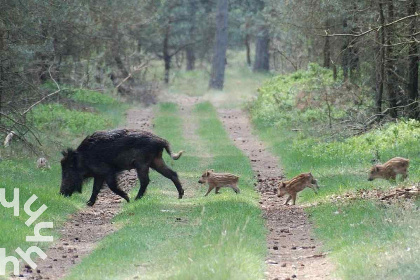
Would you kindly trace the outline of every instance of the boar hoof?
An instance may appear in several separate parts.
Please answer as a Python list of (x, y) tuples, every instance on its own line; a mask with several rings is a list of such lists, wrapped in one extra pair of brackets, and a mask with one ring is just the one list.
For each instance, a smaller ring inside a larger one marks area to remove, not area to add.
[(87, 203), (87, 206), (92, 206), (96, 203), (89, 200)]
[(182, 198), (184, 194), (184, 190), (181, 190), (179, 193), (179, 199), (183, 199)]

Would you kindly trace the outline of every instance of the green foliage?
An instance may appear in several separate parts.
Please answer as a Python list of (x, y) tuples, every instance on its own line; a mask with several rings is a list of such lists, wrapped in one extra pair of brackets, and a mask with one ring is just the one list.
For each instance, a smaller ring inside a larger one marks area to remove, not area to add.
[(354, 105), (357, 101), (362, 106), (368, 102), (363, 89), (354, 88), (346, 89), (352, 85), (337, 83), (333, 82), (333, 75), (332, 71), (313, 63), (308, 65), (307, 70), (300, 70), (291, 74), (283, 75), (279, 75), (271, 79), (258, 89), (258, 95), (256, 101), (252, 102), (249, 106), (253, 119), (257, 122), (265, 126), (301, 125), (303, 123), (307, 124), (319, 122), (327, 122), (329, 113), (332, 120), (341, 119), (346, 115), (346, 111), (350, 109), (354, 109)]
[(76, 89), (70, 96), (70, 98), (76, 101), (83, 103), (97, 104), (108, 105), (116, 104), (117, 103), (115, 99), (105, 94), (95, 91), (83, 89)]
[(85, 112), (67, 109), (67, 108), (60, 104), (41, 104), (33, 109), (32, 116), (35, 126), (41, 130), (59, 130), (70, 133), (77, 134), (87, 134), (97, 130), (104, 129), (113, 125), (112, 121), (106, 117), (97, 113)]

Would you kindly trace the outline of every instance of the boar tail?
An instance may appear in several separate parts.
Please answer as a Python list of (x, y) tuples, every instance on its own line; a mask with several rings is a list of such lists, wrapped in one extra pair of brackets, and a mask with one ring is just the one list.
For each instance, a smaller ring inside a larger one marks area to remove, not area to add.
[(172, 159), (176, 160), (180, 158), (184, 151), (181, 150), (180, 152), (174, 154), (172, 153), (170, 148), (169, 143), (164, 147), (167, 152), (171, 157)]

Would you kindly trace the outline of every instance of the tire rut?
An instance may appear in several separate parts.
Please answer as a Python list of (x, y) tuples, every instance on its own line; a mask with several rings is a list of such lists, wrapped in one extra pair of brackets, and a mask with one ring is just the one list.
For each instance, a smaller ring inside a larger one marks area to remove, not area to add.
[(324, 254), (320, 252), (321, 244), (313, 238), (312, 227), (302, 207), (296, 206), (283, 206), (285, 198), (278, 198), (271, 188), (267, 190), (267, 181), (280, 179), (284, 173), (278, 165), (278, 159), (270, 153), (252, 132), (250, 121), (246, 113), (239, 109), (219, 109), (218, 113), (226, 130), (237, 147), (241, 149), (249, 158), (258, 182), (257, 188), (260, 192), (260, 204), (268, 231), (267, 239), (268, 255), (266, 260), (267, 266), (266, 279), (338, 279), (333, 276), (334, 266)]

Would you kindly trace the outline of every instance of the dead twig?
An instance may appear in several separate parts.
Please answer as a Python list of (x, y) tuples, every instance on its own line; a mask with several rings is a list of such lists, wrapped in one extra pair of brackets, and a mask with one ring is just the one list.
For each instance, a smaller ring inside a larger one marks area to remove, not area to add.
[(131, 75), (143, 69), (148, 67), (149, 65), (148, 66), (148, 61), (146, 61), (146, 62), (135, 68), (134, 69), (130, 74), (129, 72), (129, 75), (120, 82), (115, 88), (117, 88), (117, 89), (124, 83), (133, 76)]

